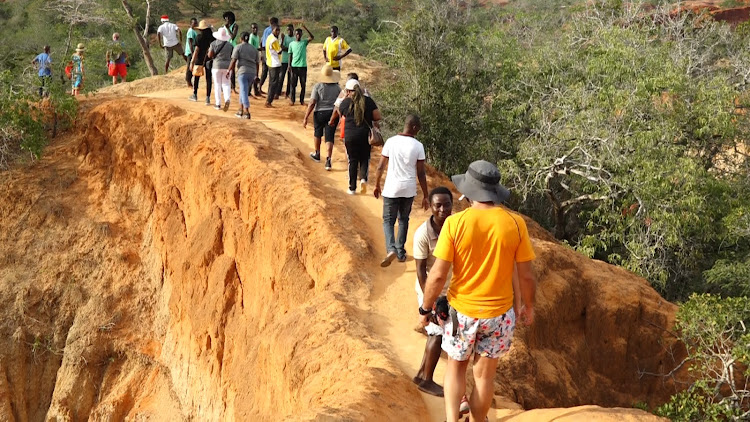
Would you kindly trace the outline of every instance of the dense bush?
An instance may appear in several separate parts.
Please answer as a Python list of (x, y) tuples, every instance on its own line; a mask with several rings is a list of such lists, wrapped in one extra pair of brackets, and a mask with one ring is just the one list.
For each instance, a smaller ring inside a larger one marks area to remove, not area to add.
[(735, 278), (749, 272), (750, 240), (747, 216), (750, 212), (750, 184), (743, 140), (750, 138), (744, 108), (750, 63), (747, 31), (691, 15), (674, 15), (655, 9), (648, 16), (640, 7), (612, 1), (579, 6), (561, 20), (558, 11), (542, 16), (507, 8), (490, 11), (430, 0), (418, 0), (389, 32), (374, 42), (380, 58), (391, 65), (396, 81), (377, 94), (393, 125), (411, 108), (422, 114), (426, 124), (422, 135), (431, 162), (447, 173), (463, 172), (469, 162), (481, 158), (499, 163), (505, 182), (515, 193), (510, 204), (533, 217), (562, 240), (585, 254), (623, 266), (648, 278), (663, 295), (672, 300), (685, 299), (693, 291), (738, 292), (748, 281)]
[(77, 107), (77, 101), (68, 95), (58, 83), (52, 85), (46, 98), (40, 99), (37, 92), (37, 88), (30, 82), (16, 82), (9, 71), (0, 72), (0, 170), (5, 169), (16, 158), (25, 156), (34, 159), (40, 156), (50, 137), (69, 127), (75, 118)]
[(677, 329), (680, 337), (687, 346), (688, 356), (684, 362), (694, 380), (688, 389), (674, 396), (670, 402), (658, 408), (656, 413), (677, 421), (707, 421), (748, 420), (750, 416), (750, 392), (747, 388), (750, 360), (750, 300), (746, 297), (728, 298), (724, 299), (709, 295), (693, 295), (680, 309), (677, 316)]

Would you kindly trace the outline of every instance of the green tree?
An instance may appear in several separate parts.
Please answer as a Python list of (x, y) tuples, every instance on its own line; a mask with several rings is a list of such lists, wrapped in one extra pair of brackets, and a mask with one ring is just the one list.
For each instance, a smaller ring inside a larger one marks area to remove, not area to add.
[[(574, 8), (562, 23), (558, 15), (550, 11), (544, 16), (508, 8), (498, 11), (459, 7), (431, 0), (416, 0), (392, 31), (378, 38), (374, 49), (396, 75), (392, 83), (376, 94), (393, 128), (408, 109), (420, 112), (426, 125), (422, 138), (431, 163), (449, 174), (463, 171), (470, 162), (480, 158), (496, 162), (505, 175), (504, 182), (515, 193), (509, 204), (536, 219), (562, 240), (587, 255), (625, 267), (648, 278), (661, 293), (671, 300), (686, 299), (692, 291), (737, 292), (727, 288), (727, 277), (741, 276), (750, 255), (750, 233), (739, 229), (740, 219), (731, 217), (750, 215), (750, 183), (743, 139), (750, 138), (744, 107), (750, 67), (747, 52), (748, 30), (731, 31), (728, 26), (688, 14), (661, 19), (646, 16), (640, 6), (611, 0)], [(668, 8), (652, 12), (657, 16), (670, 16)]]

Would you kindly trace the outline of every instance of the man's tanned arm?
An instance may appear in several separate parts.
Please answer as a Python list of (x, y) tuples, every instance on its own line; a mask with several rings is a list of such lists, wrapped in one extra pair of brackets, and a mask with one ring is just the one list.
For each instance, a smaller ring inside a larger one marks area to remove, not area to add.
[(520, 314), (521, 320), (527, 325), (533, 324), (534, 316), (536, 280), (531, 264), (531, 260), (526, 262), (519, 262), (515, 264), (518, 272), (520, 288), (523, 304)]

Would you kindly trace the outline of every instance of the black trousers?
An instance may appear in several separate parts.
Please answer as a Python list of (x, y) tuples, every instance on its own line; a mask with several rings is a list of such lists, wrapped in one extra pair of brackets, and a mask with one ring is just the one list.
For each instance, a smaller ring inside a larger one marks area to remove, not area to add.
[[(204, 65), (205, 72), (206, 88), (206, 96), (210, 97), (212, 89), (212, 76), (211, 74), (213, 62), (208, 60)], [(194, 76), (193, 86), (194, 94), (197, 96), (198, 89), (201, 76)]]
[(348, 160), (349, 190), (355, 191), (358, 178), (368, 180), (369, 172), (369, 164), (371, 151), (371, 147), (366, 136), (355, 138), (345, 138), (345, 144)]
[(275, 98), (275, 96), (280, 94), (281, 88), (281, 67), (271, 67), (268, 69), (269, 79), (269, 88), (268, 95), (266, 101), (267, 104), (271, 104)]
[(187, 62), (188, 64), (186, 68), (186, 74), (185, 79), (188, 84), (192, 84), (193, 75), (192, 74), (192, 70), (190, 64), (192, 60), (192, 54), (187, 56)]
[(300, 104), (304, 104), (307, 74), (307, 67), (292, 67), (291, 70), (290, 83), (291, 81), (290, 94), (290, 99), (293, 104), (296, 100), (296, 91), (297, 83), (301, 84), (300, 100)]
[[(260, 79), (260, 85), (261, 89), (266, 80), (268, 76), (269, 70), (268, 66), (267, 66), (265, 54), (263, 54), (262, 61), (261, 60), (262, 67)], [(270, 85), (268, 89), (270, 92)]]
[[(289, 68), (289, 63), (282, 63), (282, 72), (281, 76), (280, 85), (283, 89), (284, 82)], [(289, 96), (290, 89), (291, 77), (290, 77), (286, 80), (287, 82), (286, 88), (284, 92), (287, 97)]]

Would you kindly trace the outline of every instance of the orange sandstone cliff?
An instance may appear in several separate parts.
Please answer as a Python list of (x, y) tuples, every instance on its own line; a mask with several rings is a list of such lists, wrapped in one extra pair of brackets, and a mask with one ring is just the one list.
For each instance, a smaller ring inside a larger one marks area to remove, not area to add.
[[(76, 130), (54, 143), (41, 161), (5, 172), (0, 179), (0, 415), (1, 421), (149, 419), (158, 420), (427, 420), (425, 406), (409, 377), (395, 364), (384, 340), (373, 334), (359, 304), (368, 300), (373, 282), (364, 270), (378, 252), (359, 219), (331, 189), (317, 184), (301, 163), (307, 158), (281, 135), (254, 121), (241, 128), (230, 121), (192, 113), (160, 101), (128, 97), (115, 100), (87, 100)], [(549, 234), (532, 224), (539, 287), (536, 324), (519, 330), (513, 351), (500, 362), (496, 391), (527, 408), (593, 404), (628, 407), (638, 402), (657, 405), (675, 391), (670, 381), (642, 373), (669, 372), (680, 349), (669, 332), (676, 307), (660, 298), (644, 281), (621, 269), (586, 258), (554, 242)]]

